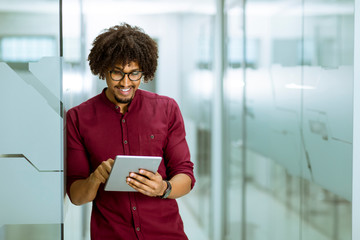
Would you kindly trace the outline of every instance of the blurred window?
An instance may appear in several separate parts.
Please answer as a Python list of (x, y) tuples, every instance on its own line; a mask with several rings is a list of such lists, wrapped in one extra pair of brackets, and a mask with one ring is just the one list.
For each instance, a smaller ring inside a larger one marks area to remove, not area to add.
[(0, 39), (0, 57), (1, 61), (8, 62), (23, 62), (36, 61), (45, 56), (54, 56), (56, 49), (56, 43), (54, 37), (44, 36), (13, 36), (9, 37), (4, 37)]

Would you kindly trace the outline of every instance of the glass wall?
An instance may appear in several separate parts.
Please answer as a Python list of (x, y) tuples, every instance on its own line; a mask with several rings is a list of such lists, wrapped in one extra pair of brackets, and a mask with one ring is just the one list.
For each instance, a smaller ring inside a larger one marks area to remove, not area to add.
[[(237, 117), (237, 127), (245, 123), (243, 143), (244, 154), (239, 153), (235, 159), (240, 164), (245, 161), (246, 175), (242, 177), (246, 180), (245, 193), (242, 197), (246, 207), (246, 212), (240, 219), (246, 226), (243, 239), (312, 239), (316, 240), (351, 239), (352, 198), (352, 127), (354, 35), (354, 1), (255, 1), (249, 0), (243, 8), (245, 16), (245, 38), (238, 40), (238, 46), (245, 44), (244, 102), (245, 112), (242, 117)], [(237, 222), (228, 215), (227, 221), (232, 224)], [(233, 236), (231, 230), (227, 232), (230, 240)], [(241, 175), (231, 177), (240, 181)], [(232, 28), (231, 22), (227, 22), (228, 28)], [(231, 117), (231, 113), (227, 112), (226, 116)], [(238, 22), (242, 20), (240, 12)], [(237, 48), (232, 47), (231, 53)], [(226, 57), (231, 61), (231, 56)]]
[(187, 33), (182, 36), (181, 46), (183, 50), (181, 66), (181, 73), (182, 77), (181, 84), (181, 100), (183, 108), (183, 114), (185, 122), (187, 134), (187, 138), (195, 168), (196, 186), (190, 194), (184, 197), (184, 202), (196, 219), (206, 235), (211, 235), (211, 219), (212, 215), (211, 206), (211, 186), (214, 184), (211, 178), (211, 146), (212, 136), (211, 121), (214, 80), (214, 62), (213, 58), (214, 54), (213, 48), (214, 42), (214, 13), (205, 14), (195, 13), (193, 14), (184, 14), (182, 18), (182, 32)]
[(63, 181), (63, 111), (72, 107), (99, 93), (106, 85), (90, 73), (86, 59), (93, 39), (104, 29), (121, 22), (139, 26), (159, 43), (159, 65), (155, 80), (149, 84), (142, 84), (141, 88), (172, 97), (178, 102), (184, 117), (188, 142), (195, 167), (196, 185), (192, 192), (178, 201), (189, 239), (212, 240), (228, 239), (257, 240), (271, 239), (328, 240), (351, 240), (353, 209), (352, 195), (353, 109), (355, 29), (354, 13), (356, 0), (259, 0), (147, 1), (142, 1), (38, 0), (0, 0), (0, 7), (0, 134), (0, 188), (2, 192), (0, 212), (0, 240), (27, 239), (89, 239), (89, 222), (91, 203), (77, 208), (65, 197)]
[(0, 187), (1, 191), (0, 206), (0, 239), (8, 240), (27, 239), (62, 239), (63, 207), (63, 136), (62, 87), (62, 60), (60, 56), (60, 9), (59, 1), (12, 1), (2, 0), (0, 4), (0, 105), (1, 112), (0, 127)]
[(62, 0), (62, 20), (60, 25), (60, 2), (56, 0), (13, 1), (1, 0), (0, 5), (0, 88), (1, 95), (0, 182), (2, 192), (0, 222), (0, 240), (25, 239), (89, 239), (89, 221), (91, 204), (75, 208), (63, 195), (63, 109), (68, 109), (99, 93), (106, 85), (90, 73), (86, 59), (93, 39), (104, 29), (121, 22), (139, 26), (159, 43), (159, 65), (155, 80), (149, 84), (142, 84), (141, 88), (174, 98), (179, 104), (183, 115), (197, 182), (192, 192), (178, 201), (189, 239), (217, 240), (222, 239), (262, 240), (266, 239), (351, 240), (352, 220), (352, 166), (354, 54), (354, 0), (273, 0), (179, 1), (110, 1)]
[(225, 165), (225, 176), (224, 178), (226, 191), (225, 206), (226, 215), (225, 220), (224, 239), (240, 239), (245, 233), (246, 228), (243, 222), (245, 211), (244, 190), (246, 162), (244, 160), (245, 135), (244, 128), (244, 122), (242, 118), (244, 114), (244, 97), (245, 99), (244, 85), (245, 73), (244, 68), (245, 64), (244, 53), (244, 29), (243, 6), (241, 1), (225, 1), (224, 12), (224, 41), (224, 77), (223, 81), (224, 91), (224, 105), (223, 112), (224, 116), (223, 120), (224, 130), (223, 148)]
[[(184, 197), (178, 200), (180, 211), (184, 220), (185, 230), (190, 239), (202, 239), (201, 235), (206, 238), (211, 234), (210, 224), (211, 214), (211, 189), (211, 155), (209, 151), (211, 143), (211, 106), (213, 86), (214, 58), (213, 48), (215, 7), (213, 1), (177, 1), (173, 2), (165, 1), (104, 1), (100, 2), (83, 0), (75, 1), (63, 0), (64, 67), (64, 104), (67, 109), (101, 92), (106, 85), (105, 82), (92, 75), (89, 70), (88, 63), (86, 59), (93, 40), (103, 30), (121, 22), (126, 22), (140, 27), (158, 43), (159, 51), (158, 69), (154, 80), (149, 83), (141, 83), (140, 88), (151, 91), (174, 98), (178, 102), (184, 118), (188, 142), (191, 153), (192, 160), (195, 164), (196, 186), (190, 195)], [(66, 213), (65, 220), (65, 240), (89, 239), (89, 211), (91, 211), (91, 204), (79, 207), (72, 205), (67, 199), (65, 206)]]
[[(352, 135), (352, 102), (354, 30), (354, 2), (329, 0), (316, 1), (296, 0), (257, 1), (219, 0), (215, 8), (216, 1), (182, 2), (152, 2), (135, 9), (137, 2), (111, 1), (98, 4), (92, 1), (78, 1), (76, 16), (71, 15), (74, 8), (68, 7), (69, 18), (64, 21), (64, 50), (66, 82), (79, 83), (63, 90), (68, 108), (101, 91), (105, 83), (91, 75), (88, 69), (86, 59), (92, 40), (104, 29), (124, 21), (141, 27), (159, 43), (159, 66), (156, 78), (150, 85), (142, 84), (142, 88), (172, 97), (179, 103), (185, 122), (188, 141), (194, 163), (197, 182), (193, 191), (179, 201), (195, 221), (189, 226), (189, 219), (183, 219), (187, 233), (200, 229), (203, 235), (193, 239), (241, 239), (245, 240), (282, 239), (332, 240), (339, 239), (351, 239)], [(81, 226), (84, 237), (87, 231), (88, 209), (76, 208), (81, 211), (76, 218), (81, 218), (85, 225)], [(221, 99), (221, 116), (216, 120), (213, 114)], [(220, 152), (222, 157), (214, 156), (214, 151)], [(224, 175), (219, 178), (213, 178), (219, 172)], [(219, 161), (224, 169), (217, 169)], [(213, 232), (222, 232), (219, 237)], [(70, 50), (72, 45), (77, 51)], [(222, 92), (218, 98), (219, 88)]]
[[(72, 15), (73, 7), (68, 8), (69, 17), (64, 22), (64, 53), (67, 81), (80, 84), (65, 89), (65, 94), (69, 108), (100, 92), (105, 85), (103, 81), (91, 76), (87, 66), (86, 57), (92, 41), (101, 30), (124, 21), (141, 27), (159, 43), (159, 65), (155, 80), (150, 85), (142, 84), (142, 88), (172, 97), (179, 103), (185, 122), (188, 141), (194, 163), (197, 182), (192, 192), (179, 200), (181, 209), (186, 209), (194, 221), (189, 220), (183, 210), (185, 230), (194, 239), (225, 239), (260, 240), (269, 239), (344, 240), (351, 239), (352, 195), (352, 126), (354, 35), (354, 1), (321, 0), (315, 1), (302, 0), (248, 1), (231, 0), (221, 1), (184, 1), (168, 2), (106, 1), (99, 4), (93, 1), (78, 0), (76, 17)], [(85, 206), (75, 218), (83, 221), (81, 237), (86, 238), (88, 213)], [(221, 117), (214, 116), (220, 110)]]

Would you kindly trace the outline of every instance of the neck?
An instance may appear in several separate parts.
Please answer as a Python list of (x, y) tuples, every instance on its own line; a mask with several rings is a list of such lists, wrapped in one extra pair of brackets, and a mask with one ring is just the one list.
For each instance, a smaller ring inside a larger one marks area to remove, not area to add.
[(118, 106), (120, 107), (120, 111), (122, 114), (126, 114), (124, 113), (128, 111), (127, 110), (128, 106), (123, 104), (119, 105), (118, 103)]
[(108, 89), (106, 89), (105, 94), (108, 99), (117, 106), (120, 107), (120, 111), (123, 115), (127, 110), (128, 108), (128, 104), (130, 103), (121, 103), (117, 101), (116, 100), (114, 96), (112, 95), (111, 94)]

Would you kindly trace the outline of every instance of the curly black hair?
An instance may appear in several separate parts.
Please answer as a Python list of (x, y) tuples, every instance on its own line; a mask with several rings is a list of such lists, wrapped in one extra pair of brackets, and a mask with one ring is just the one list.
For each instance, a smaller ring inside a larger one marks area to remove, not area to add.
[(105, 79), (106, 72), (117, 64), (124, 66), (131, 62), (136, 62), (144, 73), (144, 81), (146, 82), (151, 81), (154, 77), (157, 66), (158, 52), (157, 43), (151, 38), (140, 28), (136, 26), (132, 26), (126, 23), (123, 23), (104, 30), (101, 34), (97, 36), (93, 42), (93, 46), (88, 57), (89, 64), (91, 71), (94, 75), (98, 75), (101, 79)]

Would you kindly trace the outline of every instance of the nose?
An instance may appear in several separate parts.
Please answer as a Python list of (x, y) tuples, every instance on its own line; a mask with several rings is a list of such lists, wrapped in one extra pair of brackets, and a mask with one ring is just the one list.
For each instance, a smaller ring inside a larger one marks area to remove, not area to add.
[(132, 84), (130, 79), (129, 78), (128, 74), (125, 74), (124, 78), (123, 79), (119, 81), (119, 83), (121, 86), (125, 86), (125, 87), (130, 85)]

